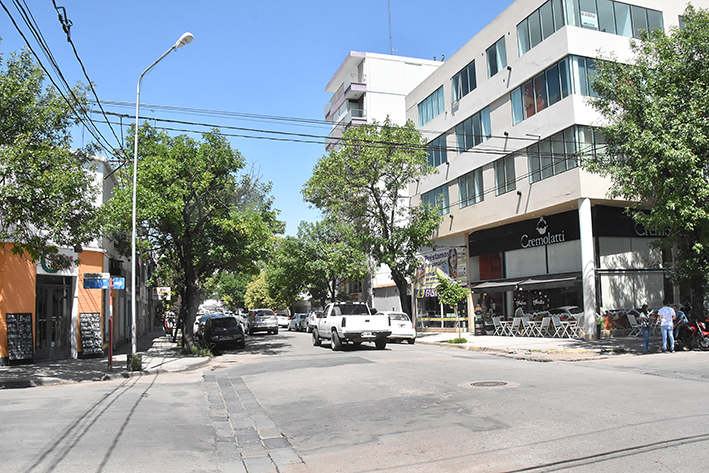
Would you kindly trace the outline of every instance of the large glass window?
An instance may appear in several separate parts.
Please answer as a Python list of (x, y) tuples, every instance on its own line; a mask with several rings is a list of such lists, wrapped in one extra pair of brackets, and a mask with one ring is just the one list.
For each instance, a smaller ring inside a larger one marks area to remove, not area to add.
[(490, 122), (489, 108), (485, 108), (456, 126), (455, 128), (458, 152), (461, 153), (485, 141), (491, 137)]
[(605, 141), (601, 133), (586, 126), (573, 126), (526, 148), (527, 153), (530, 182), (533, 183), (556, 175), (579, 166), (579, 156), (586, 154), (596, 155), (605, 152)]
[(514, 165), (514, 155), (510, 155), (503, 158), (496, 160), (494, 164), (496, 183), (495, 182), (496, 195), (500, 195), (512, 191), (516, 189), (516, 181)]
[(423, 194), (422, 194), (421, 198), (423, 203), (428, 204), (435, 207), (435, 206), (440, 205), (440, 214), (443, 215), (448, 214), (450, 210), (449, 196), (448, 185), (444, 185)]
[(462, 176), (458, 179), (460, 206), (462, 208), (475, 204), (484, 200), (482, 173), (482, 168), (479, 168)]
[(563, 9), (563, 0), (549, 0), (517, 25), (518, 47), (520, 57), (521, 56), (557, 31), (565, 25)]
[(446, 135), (444, 134), (431, 141), (428, 145), (428, 165), (435, 167), (447, 162), (447, 152)]
[(599, 27), (600, 31), (616, 34), (615, 19), (613, 4), (612, 0), (597, 0)]
[(437, 116), (445, 110), (444, 95), (443, 88), (442, 86), (420, 103), (418, 104), (419, 126), (423, 126), (424, 125)]
[(640, 38), (643, 31), (651, 31), (655, 29), (663, 29), (662, 13), (659, 11), (611, 0), (564, 0), (566, 8), (566, 19), (568, 24), (607, 32), (628, 37)]
[(475, 62), (474, 60), (452, 78), (452, 96), (451, 100), (454, 102), (459, 100), (470, 92), (476, 88), (476, 83)]
[(507, 61), (504, 36), (493, 45), (486, 50), (488, 73), (488, 77), (492, 77), (507, 66)]
[(513, 123), (516, 124), (567, 97), (572, 89), (569, 83), (569, 59), (567, 58), (555, 64), (542, 73), (511, 92)]

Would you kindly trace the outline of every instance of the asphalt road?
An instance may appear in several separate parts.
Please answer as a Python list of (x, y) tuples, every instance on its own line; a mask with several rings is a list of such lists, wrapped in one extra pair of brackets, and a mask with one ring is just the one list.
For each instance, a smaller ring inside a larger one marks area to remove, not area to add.
[(227, 351), (200, 371), (76, 385), (0, 391), (0, 471), (17, 472), (319, 472), (501, 472), (505, 471), (642, 472), (706, 472), (704, 456), (709, 444), (707, 353), (693, 352), (637, 356), (623, 355), (595, 361), (542, 363), (435, 346), (395, 344), (380, 352), (370, 344), (333, 353), (327, 343), (313, 348), (309, 334), (282, 331), (277, 335), (248, 336), (245, 351)]

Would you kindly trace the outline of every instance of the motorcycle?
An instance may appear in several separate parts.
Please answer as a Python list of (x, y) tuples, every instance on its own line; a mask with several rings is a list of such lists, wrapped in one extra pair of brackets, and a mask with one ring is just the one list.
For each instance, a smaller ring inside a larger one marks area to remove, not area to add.
[(686, 348), (690, 349), (698, 348), (701, 350), (705, 351), (709, 350), (709, 330), (706, 323), (697, 321), (692, 321), (683, 325), (680, 329), (677, 337), (675, 341), (676, 348), (682, 349)]

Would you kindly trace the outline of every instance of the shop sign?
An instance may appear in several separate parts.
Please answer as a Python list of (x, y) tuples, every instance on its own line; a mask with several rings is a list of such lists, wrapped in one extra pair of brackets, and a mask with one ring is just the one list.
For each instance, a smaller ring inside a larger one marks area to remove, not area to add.
[(169, 287), (153, 287), (153, 300), (171, 300), (171, 288)]
[(48, 262), (45, 258), (41, 258), (37, 263), (36, 268), (36, 274), (41, 275), (70, 276), (78, 276), (78, 269), (76, 253), (69, 250), (59, 248), (57, 256), (65, 260), (68, 264), (68, 268), (64, 269), (60, 269), (53, 266), (49, 260)]
[(549, 226), (543, 216), (541, 217), (536, 226), (536, 234), (532, 232), (531, 236), (525, 233), (520, 239), (521, 248), (528, 248), (547, 245), (566, 241), (565, 238), (565, 232), (563, 231), (555, 234), (547, 233)]
[[(438, 279), (439, 275), (450, 279), (460, 284), (467, 284), (467, 252), (465, 248), (449, 248), (444, 250), (438, 250), (424, 255), (417, 270), (416, 280), (416, 284), (419, 290), (424, 289), (435, 289), (439, 283)], [(437, 293), (432, 296), (420, 296), (423, 297), (436, 297)]]

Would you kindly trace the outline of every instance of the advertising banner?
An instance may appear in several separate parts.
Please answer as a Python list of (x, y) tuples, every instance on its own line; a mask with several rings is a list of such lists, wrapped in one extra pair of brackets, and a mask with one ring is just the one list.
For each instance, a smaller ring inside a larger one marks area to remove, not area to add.
[(438, 276), (441, 275), (450, 279), (464, 286), (467, 282), (467, 253), (464, 247), (440, 249), (424, 255), (417, 272), (417, 276), (416, 288), (417, 298), (430, 297), (435, 297), (438, 295), (435, 289), (438, 285)]

